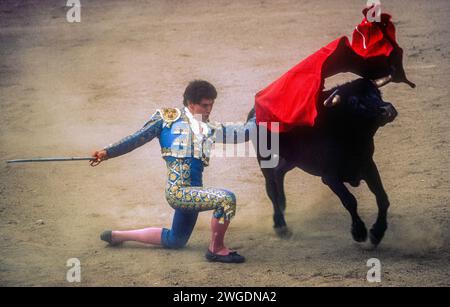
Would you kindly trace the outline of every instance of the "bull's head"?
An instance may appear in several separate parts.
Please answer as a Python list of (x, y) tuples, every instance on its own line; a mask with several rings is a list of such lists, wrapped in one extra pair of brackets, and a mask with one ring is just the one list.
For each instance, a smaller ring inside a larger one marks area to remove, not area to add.
[(323, 103), (325, 107), (330, 108), (336, 107), (338, 105), (363, 118), (374, 120), (381, 126), (393, 121), (396, 117), (398, 113), (391, 103), (383, 101), (379, 88), (387, 84), (392, 81), (392, 76), (389, 76), (375, 80), (359, 79), (339, 87), (335, 90), (332, 93)]

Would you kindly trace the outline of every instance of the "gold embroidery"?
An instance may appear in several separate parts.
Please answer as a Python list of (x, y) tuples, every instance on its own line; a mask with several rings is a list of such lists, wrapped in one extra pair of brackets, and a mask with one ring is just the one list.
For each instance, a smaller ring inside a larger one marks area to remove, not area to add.
[(165, 121), (169, 123), (175, 122), (175, 121), (179, 119), (181, 115), (181, 111), (177, 108), (163, 108), (162, 110), (161, 108), (161, 113), (164, 120)]
[(214, 210), (214, 216), (218, 218), (220, 223), (224, 223), (225, 220), (230, 220), (235, 214), (236, 208), (235, 195), (226, 190), (220, 189), (191, 186), (191, 166), (187, 160), (182, 159), (178, 159), (168, 163), (168, 179), (166, 191), (166, 198), (170, 206), (175, 209), (195, 210), (196, 211)]

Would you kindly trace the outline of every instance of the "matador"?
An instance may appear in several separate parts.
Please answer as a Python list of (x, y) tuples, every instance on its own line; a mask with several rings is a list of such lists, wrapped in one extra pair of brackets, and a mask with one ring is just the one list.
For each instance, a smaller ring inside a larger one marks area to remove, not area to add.
[[(203, 169), (209, 164), (213, 143), (235, 143), (248, 141), (253, 129), (256, 129), (256, 117), (249, 118), (246, 123), (238, 124), (227, 124), (213, 123), (208, 119), (217, 96), (216, 88), (207, 81), (196, 80), (189, 83), (183, 95), (183, 108), (164, 108), (158, 109), (141, 129), (117, 142), (93, 153), (91, 165), (96, 166), (102, 161), (123, 155), (149, 142), (157, 137), (160, 143), (162, 156), (167, 166), (167, 181), (165, 189), (167, 203), (175, 210), (171, 229), (154, 227), (136, 230), (120, 231), (105, 230), (99, 237), (113, 246), (126, 241), (136, 241), (149, 244), (158, 245), (171, 249), (183, 248), (187, 244), (196, 223), (199, 212), (212, 210), (211, 226), (212, 234), (210, 244), (205, 256), (208, 261), (230, 263), (241, 263), (245, 261), (245, 257), (226, 247), (224, 243), (225, 234), (230, 222), (236, 211), (236, 197), (234, 193), (222, 188), (204, 187), (202, 179)], [(201, 120), (197, 119), (196, 115), (201, 116)]]

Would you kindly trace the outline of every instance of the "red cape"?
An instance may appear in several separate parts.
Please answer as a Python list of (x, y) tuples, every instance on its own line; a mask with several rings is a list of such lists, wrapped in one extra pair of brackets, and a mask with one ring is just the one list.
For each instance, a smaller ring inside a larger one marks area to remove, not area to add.
[(276, 132), (286, 132), (296, 126), (313, 126), (317, 113), (317, 105), (320, 94), (324, 86), (324, 79), (335, 74), (345, 72), (352, 72), (361, 76), (372, 79), (388, 75), (391, 71), (391, 67), (395, 67), (398, 82), (409, 82), (406, 78), (402, 64), (403, 51), (398, 45), (395, 38), (395, 28), (391, 21), (391, 16), (387, 14), (382, 14), (380, 23), (369, 23), (366, 18), (354, 29), (352, 45), (346, 37), (342, 37), (325, 46), (295, 66), (278, 79), (256, 94), (255, 99), (256, 123), (264, 125), (266, 123), (279, 122), (279, 130), (270, 129)]

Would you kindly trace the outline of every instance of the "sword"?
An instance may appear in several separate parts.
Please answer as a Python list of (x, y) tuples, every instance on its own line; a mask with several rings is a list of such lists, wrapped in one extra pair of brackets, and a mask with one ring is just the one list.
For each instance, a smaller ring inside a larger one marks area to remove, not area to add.
[(45, 162), (64, 161), (73, 161), (90, 160), (90, 161), (94, 159), (93, 157), (50, 157), (48, 158), (40, 158), (22, 159), (8, 160), (5, 162), (10, 163), (16, 163), (35, 162)]

